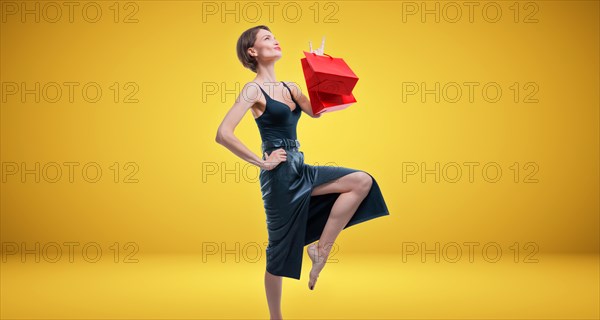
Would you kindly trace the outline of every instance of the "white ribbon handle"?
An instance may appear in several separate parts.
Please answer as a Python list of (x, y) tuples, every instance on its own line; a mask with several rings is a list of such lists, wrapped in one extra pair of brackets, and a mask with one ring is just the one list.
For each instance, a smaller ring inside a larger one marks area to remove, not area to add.
[(315, 54), (323, 56), (324, 55), (324, 51), (325, 37), (323, 36), (322, 40), (321, 47), (313, 51), (312, 44), (309, 40), (309, 43), (310, 53), (315, 53)]

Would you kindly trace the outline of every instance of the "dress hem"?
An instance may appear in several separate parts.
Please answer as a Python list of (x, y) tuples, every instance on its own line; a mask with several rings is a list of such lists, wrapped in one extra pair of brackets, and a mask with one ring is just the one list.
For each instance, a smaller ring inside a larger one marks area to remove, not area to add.
[[(377, 218), (386, 216), (390, 216), (389, 210), (388, 210), (381, 212), (362, 219), (353, 221), (353, 222), (346, 225), (343, 229), (343, 230), (355, 225)], [(301, 274), (299, 275), (286, 274), (280, 273), (276, 273), (269, 271), (268, 267), (267, 266), (266, 271), (273, 275), (283, 277), (292, 278), (290, 279), (300, 280), (301, 278)], [(313, 240), (306, 243), (303, 247), (303, 248), (307, 245), (312, 243), (313, 242), (318, 240), (318, 238)], [(303, 249), (303, 253), (304, 255), (304, 251)]]

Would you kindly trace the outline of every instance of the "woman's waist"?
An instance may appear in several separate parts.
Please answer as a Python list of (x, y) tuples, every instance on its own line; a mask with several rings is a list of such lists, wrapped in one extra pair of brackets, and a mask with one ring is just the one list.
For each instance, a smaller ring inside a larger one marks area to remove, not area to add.
[(278, 138), (270, 139), (262, 141), (261, 148), (263, 152), (265, 152), (271, 149), (275, 149), (282, 148), (288, 150), (298, 151), (300, 147), (300, 143), (298, 139)]

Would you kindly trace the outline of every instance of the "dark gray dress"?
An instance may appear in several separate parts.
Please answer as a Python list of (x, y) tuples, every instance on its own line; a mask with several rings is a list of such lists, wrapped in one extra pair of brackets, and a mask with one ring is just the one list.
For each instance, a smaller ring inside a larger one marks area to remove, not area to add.
[[(266, 160), (264, 153), (270, 154), (274, 149), (285, 148), (287, 155), (287, 160), (280, 163), (272, 170), (260, 170), (259, 179), (266, 217), (268, 238), (266, 270), (271, 274), (300, 280), (302, 260), (305, 246), (319, 239), (325, 226), (333, 205), (340, 193), (311, 196), (311, 192), (315, 187), (353, 172), (363, 171), (351, 168), (330, 166), (315, 166), (304, 163), (304, 153), (299, 150), (300, 145), (296, 135), (296, 127), (301, 114), (301, 109), (297, 102), (292, 98), (297, 107), (292, 111), (287, 104), (273, 99), (261, 88), (266, 100), (266, 109), (256, 120), (262, 138), (262, 159)], [(374, 177), (370, 191), (344, 229), (350, 226), (379, 217), (389, 215), (382, 193)]]

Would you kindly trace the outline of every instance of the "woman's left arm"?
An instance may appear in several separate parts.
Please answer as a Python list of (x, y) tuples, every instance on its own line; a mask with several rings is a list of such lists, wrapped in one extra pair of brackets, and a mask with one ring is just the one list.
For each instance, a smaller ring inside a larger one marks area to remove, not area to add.
[(300, 88), (293, 82), (286, 82), (286, 83), (289, 87), (291, 90), (293, 97), (298, 103), (302, 110), (303, 111), (307, 114), (313, 118), (317, 118), (321, 117), (321, 114), (315, 115), (313, 113), (312, 107), (309, 99), (302, 93)]

